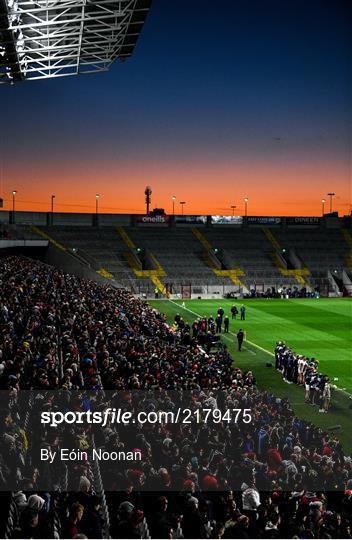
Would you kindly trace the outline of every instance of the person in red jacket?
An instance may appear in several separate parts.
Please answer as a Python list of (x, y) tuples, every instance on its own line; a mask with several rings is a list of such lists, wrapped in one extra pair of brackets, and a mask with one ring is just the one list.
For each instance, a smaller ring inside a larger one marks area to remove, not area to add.
[(267, 458), (269, 469), (276, 471), (278, 471), (282, 461), (282, 457), (281, 454), (278, 449), (278, 445), (275, 446), (275, 447), (268, 449), (267, 454)]

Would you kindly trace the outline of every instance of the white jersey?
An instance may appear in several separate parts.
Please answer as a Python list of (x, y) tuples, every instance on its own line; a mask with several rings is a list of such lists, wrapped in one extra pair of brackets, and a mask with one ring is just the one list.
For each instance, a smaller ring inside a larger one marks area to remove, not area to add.
[(304, 373), (304, 370), (306, 365), (306, 361), (303, 359), (299, 359), (298, 362), (298, 373), (300, 374)]
[(329, 383), (326, 383), (323, 390), (323, 397), (327, 399), (330, 399), (331, 395), (331, 388)]

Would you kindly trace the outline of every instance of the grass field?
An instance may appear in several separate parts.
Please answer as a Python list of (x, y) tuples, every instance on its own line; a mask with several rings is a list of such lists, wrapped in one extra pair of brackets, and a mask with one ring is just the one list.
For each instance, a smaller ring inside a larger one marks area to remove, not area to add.
[[(328, 428), (338, 425), (342, 427), (336, 431), (346, 450), (352, 451), (352, 402), (348, 395), (352, 393), (352, 301), (348, 299), (300, 299), (280, 300), (252, 299), (243, 301), (246, 307), (246, 321), (230, 320), (230, 334), (223, 334), (222, 338), (231, 351), (235, 364), (242, 369), (253, 370), (257, 378), (258, 386), (269, 390), (279, 397), (288, 397), (297, 415), (324, 428)], [(304, 390), (296, 385), (287, 385), (275, 369), (266, 367), (268, 361), (273, 362), (273, 351), (277, 340), (283, 340), (298, 353), (319, 359), (320, 363), (320, 371), (328, 375), (339, 390), (334, 391), (332, 396), (333, 408), (328, 415), (319, 414), (316, 408), (304, 403)], [(239, 309), (242, 302), (221, 299), (217, 300), (191, 300), (179, 301), (156, 300), (149, 302), (173, 321), (175, 314), (180, 313), (186, 321), (191, 322), (199, 316), (215, 315), (220, 305), (230, 317), (230, 307), (235, 303)], [(237, 352), (235, 333), (240, 328), (245, 329), (247, 339), (241, 353)]]

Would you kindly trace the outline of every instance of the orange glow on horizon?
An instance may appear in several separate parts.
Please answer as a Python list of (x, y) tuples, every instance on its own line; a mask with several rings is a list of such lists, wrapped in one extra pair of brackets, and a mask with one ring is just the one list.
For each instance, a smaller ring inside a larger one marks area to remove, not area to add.
[(328, 164), (262, 164), (254, 163), (197, 165), (193, 163), (179, 164), (146, 164), (145, 169), (139, 164), (119, 166), (117, 171), (116, 164), (90, 167), (87, 171), (71, 164), (68, 171), (64, 166), (55, 168), (49, 165), (37, 171), (35, 165), (23, 171), (19, 168), (6, 175), (3, 185), (4, 210), (12, 210), (12, 190), (16, 190), (16, 210), (49, 212), (51, 208), (51, 195), (55, 193), (54, 212), (95, 213), (96, 193), (99, 193), (99, 213), (145, 213), (144, 190), (147, 183), (152, 186), (152, 207), (164, 208), (167, 214), (172, 214), (172, 197), (175, 196), (175, 214), (181, 214), (180, 200), (185, 201), (184, 214), (232, 215), (231, 205), (236, 205), (234, 215), (244, 215), (244, 197), (248, 197), (248, 215), (301, 216), (319, 216), (322, 212), (322, 198), (326, 199), (325, 212), (329, 212), (329, 201), (328, 192), (333, 191), (336, 195), (333, 200), (333, 210), (344, 216), (351, 212), (351, 191), (350, 172), (348, 166), (334, 163)]

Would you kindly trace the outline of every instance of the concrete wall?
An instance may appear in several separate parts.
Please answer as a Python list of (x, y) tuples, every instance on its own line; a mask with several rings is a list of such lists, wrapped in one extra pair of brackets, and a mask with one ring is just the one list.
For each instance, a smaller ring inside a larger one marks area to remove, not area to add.
[(48, 241), (46, 240), (18, 240), (4, 239), (6, 240), (0, 239), (0, 249), (15, 248), (23, 248), (21, 247), (30, 248), (36, 247), (41, 248), (45, 247), (44, 248), (48, 246)]
[[(138, 216), (126, 214), (108, 214), (82, 213), (62, 213), (38, 212), (16, 211), (14, 216), (12, 211), (0, 209), (0, 223), (6, 224), (11, 223), (15, 223), (20, 225), (31, 224), (41, 226), (50, 225), (53, 218), (53, 225), (62, 226), (94, 226), (98, 223), (99, 226), (141, 226), (137, 221)], [(292, 223), (293, 218), (282, 217), (280, 223), (276, 225), (269, 222), (248, 223), (246, 218), (243, 219), (242, 227), (250, 226), (251, 228), (264, 226), (269, 227), (310, 228), (314, 227), (341, 228), (339, 227), (351, 228), (352, 223), (352, 219), (348, 216), (341, 218), (331, 215), (326, 215), (322, 218), (310, 218), (317, 219), (316, 223), (305, 223), (303, 218), (297, 218), (297, 223)], [(192, 223), (186, 224), (179, 224), (175, 222), (174, 216), (168, 216), (168, 223), (161, 225), (155, 223), (147, 224), (143, 223), (142, 227), (149, 227), (152, 229), (159, 226), (172, 226), (190, 227), (197, 226), (204, 227), (204, 224), (196, 224)], [(211, 216), (207, 216), (206, 226), (211, 226)], [(222, 227), (241, 227), (241, 225), (222, 225)], [(252, 216), (247, 220), (256, 218)]]
[[(51, 212), (28, 212), (16, 211), (13, 222), (13, 215), (12, 211), (2, 210), (0, 213), (0, 223), (7, 224), (11, 222), (20, 225), (35, 225), (42, 226), (51, 225), (53, 220), (53, 225), (62, 226), (91, 226), (96, 223), (96, 214), (82, 213), (54, 213), (52, 217)], [(131, 215), (125, 214), (98, 214), (98, 222), (100, 226), (113, 226), (118, 225), (131, 226)]]

